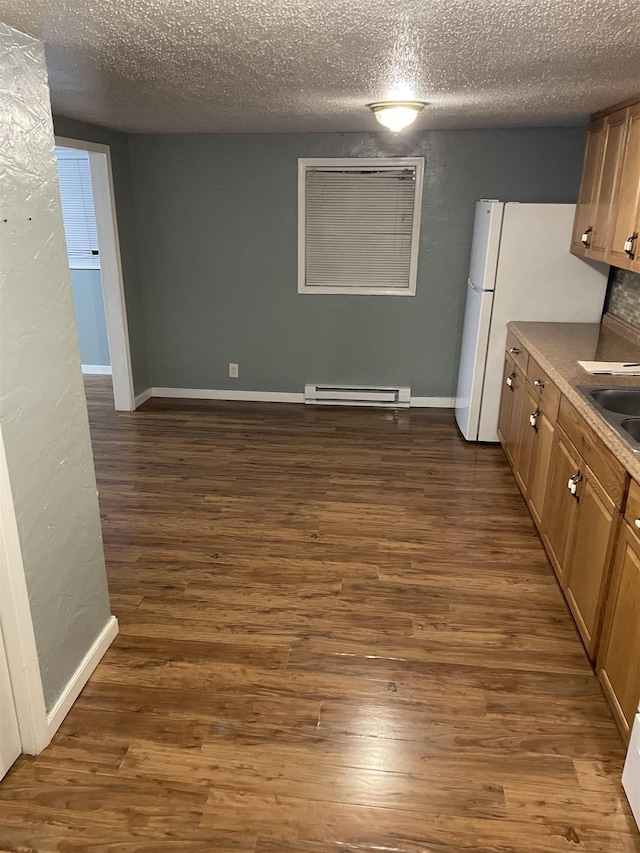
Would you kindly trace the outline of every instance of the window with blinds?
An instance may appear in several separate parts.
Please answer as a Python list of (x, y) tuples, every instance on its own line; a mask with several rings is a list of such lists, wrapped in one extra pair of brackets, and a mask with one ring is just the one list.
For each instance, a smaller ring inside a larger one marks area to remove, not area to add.
[(69, 264), (71, 269), (100, 269), (100, 263), (93, 197), (90, 174), (88, 153), (85, 151), (57, 146), (56, 153), (62, 209)]
[(299, 293), (405, 295), (415, 295), (423, 179), (423, 158), (309, 159), (299, 160), (299, 252), (298, 289)]

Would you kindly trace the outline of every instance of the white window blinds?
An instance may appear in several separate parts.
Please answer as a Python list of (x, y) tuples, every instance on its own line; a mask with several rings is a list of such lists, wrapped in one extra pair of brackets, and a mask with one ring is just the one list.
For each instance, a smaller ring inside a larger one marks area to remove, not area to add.
[(395, 162), (385, 159), (376, 160), (372, 166), (370, 160), (330, 161), (331, 166), (319, 165), (317, 160), (302, 161), (304, 174), (300, 175), (304, 199), (304, 227), (298, 244), (305, 263), (300, 265), (299, 292), (388, 294), (413, 295), (415, 290), (422, 178), (422, 160), (403, 158)]
[(71, 269), (100, 269), (97, 234), (88, 155), (86, 151), (57, 147), (56, 152), (61, 200), (69, 264)]

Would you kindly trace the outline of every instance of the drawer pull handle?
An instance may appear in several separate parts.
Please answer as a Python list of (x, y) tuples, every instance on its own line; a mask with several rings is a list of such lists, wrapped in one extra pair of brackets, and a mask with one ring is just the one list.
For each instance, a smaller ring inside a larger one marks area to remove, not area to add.
[(640, 528), (640, 518), (636, 518), (634, 522), (635, 526), (638, 528)]
[(509, 349), (509, 353), (516, 356), (520, 354), (521, 352), (522, 351), (518, 348), (516, 347), (512, 347)]
[(635, 243), (638, 238), (638, 232), (634, 232), (624, 243), (624, 251), (630, 259), (634, 259), (635, 255)]
[(537, 424), (537, 420), (541, 412), (537, 409), (529, 415), (529, 419), (530, 425), (537, 433), (538, 429)]
[(513, 391), (513, 383), (516, 376), (515, 372), (511, 374), (505, 380), (508, 387)]
[(568, 489), (572, 496), (578, 500), (580, 499), (577, 493), (577, 489), (578, 485), (583, 479), (579, 470), (578, 472), (568, 479)]
[(581, 237), (581, 241), (586, 249), (590, 248), (590, 235), (592, 232), (592, 227), (588, 227), (583, 233)]
[(545, 383), (540, 380), (535, 379), (533, 384), (534, 384), (535, 387), (540, 387), (538, 388), (544, 389), (545, 385)]

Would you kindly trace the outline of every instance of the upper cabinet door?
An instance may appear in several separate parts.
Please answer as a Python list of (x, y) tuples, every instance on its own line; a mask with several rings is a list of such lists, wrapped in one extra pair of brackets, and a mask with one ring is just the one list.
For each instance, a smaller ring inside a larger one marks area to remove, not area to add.
[(640, 271), (640, 249), (638, 237), (638, 230), (640, 226), (640, 103), (627, 109), (628, 126), (617, 190), (614, 197), (609, 246), (605, 259), (609, 263), (622, 268)]
[(588, 247), (586, 247), (585, 256), (592, 259), (603, 261), (609, 244), (613, 217), (613, 206), (617, 194), (628, 121), (629, 110), (623, 109), (605, 117), (604, 122), (603, 159), (597, 197), (591, 222), (592, 230), (588, 236)]
[(583, 256), (588, 248), (593, 229), (597, 201), (602, 172), (605, 138), (605, 119), (601, 118), (591, 122), (588, 132), (583, 165), (582, 177), (574, 222), (571, 249), (573, 253)]

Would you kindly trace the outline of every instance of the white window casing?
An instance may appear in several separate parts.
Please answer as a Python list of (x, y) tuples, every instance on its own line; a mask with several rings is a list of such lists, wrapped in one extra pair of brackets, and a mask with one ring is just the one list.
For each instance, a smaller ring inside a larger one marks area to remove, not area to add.
[(56, 147), (56, 153), (61, 201), (69, 265), (71, 269), (100, 269), (96, 221), (88, 155), (86, 151)]
[(422, 199), (424, 158), (396, 158), (300, 158), (298, 173), (298, 293), (386, 295), (415, 296)]

